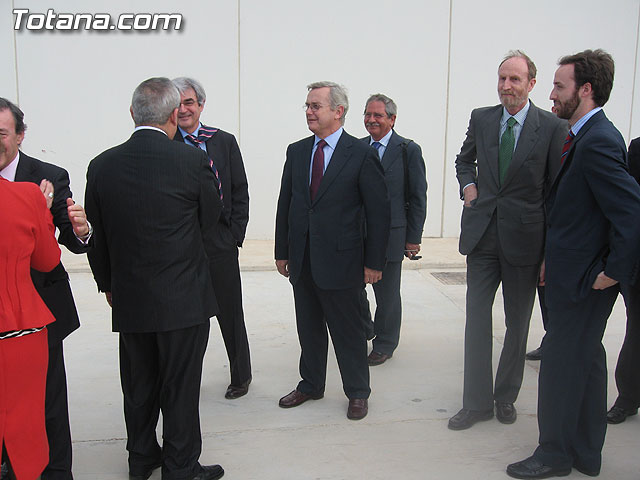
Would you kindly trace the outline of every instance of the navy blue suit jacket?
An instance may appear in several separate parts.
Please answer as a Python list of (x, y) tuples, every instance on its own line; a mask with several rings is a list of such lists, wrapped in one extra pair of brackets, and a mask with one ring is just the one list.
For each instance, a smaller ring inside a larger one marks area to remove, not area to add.
[(582, 302), (591, 292), (593, 283), (602, 270), (608, 276), (622, 283), (628, 283), (634, 275), (639, 255), (640, 235), (640, 187), (629, 174), (626, 165), (626, 148), (621, 134), (601, 110), (593, 116), (578, 132), (547, 198), (548, 219), (545, 256), (546, 264), (546, 305), (553, 310)]
[[(276, 213), (275, 260), (289, 260), (290, 283), (296, 284), (301, 272), (307, 241), (313, 279), (321, 289), (336, 289), (359, 288), (363, 284), (364, 266), (381, 272), (385, 263), (385, 255), (389, 236), (390, 208), (383, 172), (374, 149), (343, 131), (324, 175), (314, 201), (310, 201), (309, 172), (314, 136), (308, 137), (288, 146)], [(366, 217), (367, 233), (365, 240), (362, 225)]]

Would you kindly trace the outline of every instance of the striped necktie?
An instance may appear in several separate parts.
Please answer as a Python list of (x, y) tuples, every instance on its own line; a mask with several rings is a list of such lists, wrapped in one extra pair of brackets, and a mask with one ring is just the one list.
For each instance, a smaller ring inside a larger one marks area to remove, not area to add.
[(563, 164), (567, 156), (573, 140), (576, 137), (570, 129), (569, 132), (566, 137), (564, 143), (561, 155), (561, 165)]
[[(218, 129), (211, 127), (201, 125), (197, 137), (193, 136), (195, 135), (188, 134), (184, 137), (197, 146), (203, 143), (210, 139), (218, 130)], [(210, 166), (215, 176), (217, 184), (216, 185), (221, 201), (223, 200), (223, 196), (222, 187), (218, 171), (215, 166), (212, 158), (209, 157)]]

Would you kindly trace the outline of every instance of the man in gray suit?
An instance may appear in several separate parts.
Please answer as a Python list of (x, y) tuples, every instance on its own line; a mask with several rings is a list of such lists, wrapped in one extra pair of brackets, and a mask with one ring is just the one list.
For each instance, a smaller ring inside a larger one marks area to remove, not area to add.
[[(536, 66), (522, 51), (510, 51), (498, 68), (498, 89), (501, 105), (476, 109), (472, 113), (466, 137), (456, 161), (457, 176), (464, 202), (459, 250), (467, 257), (467, 282), (463, 408), (449, 420), (449, 429), (465, 430), (479, 421), (494, 417), (494, 401), (497, 419), (506, 425), (515, 422), (517, 414), (514, 406), (522, 381), (529, 325), (543, 252), (545, 219), (544, 194), (560, 164), (559, 160), (568, 126), (554, 115), (535, 106), (527, 97), (536, 82)], [(492, 307), (496, 291), (501, 282), (503, 291), (506, 332), (494, 386), (492, 363)]]
[[(397, 106), (393, 100), (382, 94), (373, 94), (367, 101), (364, 114), (364, 124), (370, 135), (363, 139), (377, 150), (385, 176), (385, 181), (389, 193), (391, 212), (391, 227), (386, 256), (387, 260), (381, 280), (373, 285), (377, 305), (375, 315), (373, 348), (367, 359), (370, 366), (380, 365), (392, 356), (399, 343), (402, 309), (400, 291), (402, 261), (405, 256), (413, 260), (419, 252), (424, 223), (426, 216), (426, 193), (427, 187), (425, 165), (419, 145), (398, 135), (394, 129), (397, 112)], [(371, 323), (366, 290), (363, 290), (362, 297), (363, 311), (365, 323)]]

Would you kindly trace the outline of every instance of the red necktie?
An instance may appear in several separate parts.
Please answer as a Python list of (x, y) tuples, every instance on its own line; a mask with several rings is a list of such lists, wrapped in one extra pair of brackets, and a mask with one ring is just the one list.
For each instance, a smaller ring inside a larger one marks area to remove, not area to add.
[(328, 144), (323, 138), (318, 142), (316, 150), (313, 156), (312, 173), (310, 188), (310, 192), (311, 200), (314, 200), (320, 185), (323, 176), (324, 168), (324, 155), (323, 148)]
[(565, 139), (561, 155), (561, 165), (563, 164), (565, 160), (572, 143), (573, 140), (575, 136), (572, 132), (571, 130), (570, 130)]

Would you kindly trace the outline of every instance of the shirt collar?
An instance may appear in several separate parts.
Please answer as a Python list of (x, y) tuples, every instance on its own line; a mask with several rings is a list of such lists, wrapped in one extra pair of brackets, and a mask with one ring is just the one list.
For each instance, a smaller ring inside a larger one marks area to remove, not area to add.
[(6, 165), (4, 169), (0, 170), (0, 175), (7, 180), (14, 182), (17, 170), (19, 160), (20, 152), (19, 150), (16, 156), (10, 163)]
[[(337, 144), (343, 131), (345, 131), (344, 130), (342, 126), (340, 128), (331, 134), (324, 138), (325, 142), (334, 150), (335, 150)], [(317, 144), (321, 139), (317, 135), (316, 134), (314, 141), (314, 148)]]
[(582, 117), (575, 123), (571, 129), (572, 133), (576, 136), (579, 131), (586, 123), (589, 119), (597, 113), (602, 110), (602, 107), (597, 107), (590, 111)]
[(139, 126), (134, 129), (134, 132), (136, 132), (140, 130), (146, 130), (146, 129), (150, 130), (154, 130), (162, 133), (167, 136), (169, 136), (164, 131), (156, 127), (144, 125), (140, 126)]
[[(391, 137), (393, 133), (393, 129), (390, 129), (390, 130), (385, 136), (381, 138), (378, 142), (386, 148), (387, 147)], [(370, 145), (372, 145), (375, 141), (370, 135)]]
[[(195, 131), (190, 135), (192, 135), (197, 138), (199, 134), (199, 131), (202, 125), (200, 121)], [(190, 134), (184, 130), (180, 127), (178, 125), (178, 129), (182, 137), (185, 138), (185, 137)]]
[(503, 112), (501, 120), (501, 126), (505, 126), (504, 125), (510, 117), (514, 117), (518, 123), (521, 127), (524, 123), (531, 105), (530, 100), (527, 100), (527, 102), (523, 108), (518, 112), (514, 115), (510, 114), (504, 106), (503, 108)]

